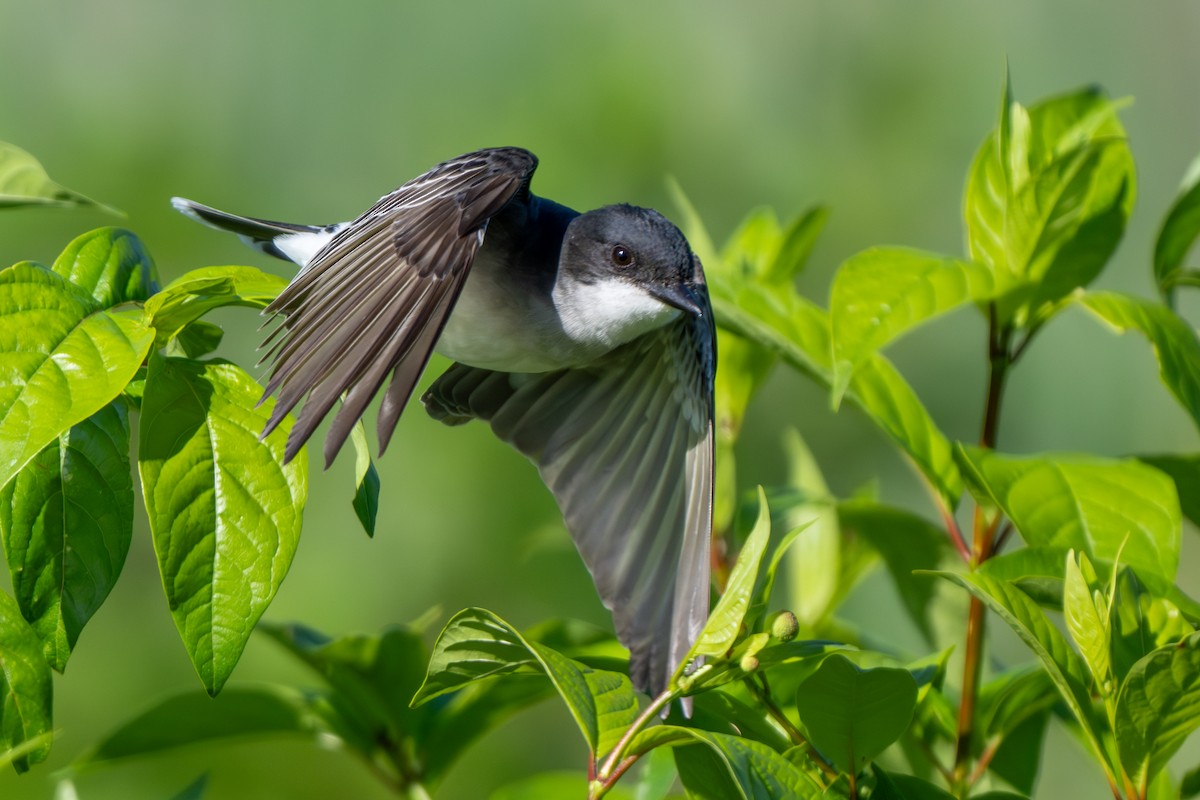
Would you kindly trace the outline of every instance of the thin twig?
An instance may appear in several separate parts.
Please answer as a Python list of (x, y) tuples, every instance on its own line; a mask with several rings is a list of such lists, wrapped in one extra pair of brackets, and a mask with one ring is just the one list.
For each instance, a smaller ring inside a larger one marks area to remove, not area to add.
[(786, 715), (778, 705), (774, 702), (766, 676), (760, 673), (755, 677), (759, 680), (747, 679), (746, 684), (751, 691), (767, 710), (769, 714), (783, 729), (793, 744), (805, 748), (807, 754), (829, 778), (836, 779), (839, 774), (836, 768), (821, 755), (803, 733)]
[(625, 732), (601, 767), (597, 776), (601, 781), (607, 781), (620, 761), (626, 749), (634, 736), (666, 706), (676, 699), (676, 694), (674, 690), (668, 689), (656, 697), (630, 726)]

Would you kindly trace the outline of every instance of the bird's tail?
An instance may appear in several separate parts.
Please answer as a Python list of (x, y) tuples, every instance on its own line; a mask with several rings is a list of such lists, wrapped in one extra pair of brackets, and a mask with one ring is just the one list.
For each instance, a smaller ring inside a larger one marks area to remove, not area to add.
[(181, 197), (173, 197), (170, 202), (174, 208), (189, 218), (218, 230), (234, 233), (245, 243), (269, 255), (305, 266), (344, 224), (321, 226), (303, 225), (273, 221), (231, 214)]

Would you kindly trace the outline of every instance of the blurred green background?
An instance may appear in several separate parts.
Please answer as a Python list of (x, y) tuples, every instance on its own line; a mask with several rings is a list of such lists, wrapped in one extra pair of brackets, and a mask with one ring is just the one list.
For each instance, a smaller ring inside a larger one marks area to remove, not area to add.
[[(1200, 107), (1195, 90), (1200, 6), (1089, 0), (760, 2), (440, 3), (209, 0), (205, 2), (0, 0), (0, 137), (31, 151), (64, 184), (121, 208), (152, 251), (166, 281), (197, 265), (251, 263), (287, 275), (285, 267), (172, 213), (166, 200), (176, 193), (240, 213), (319, 224), (353, 217), (383, 193), (442, 159), (483, 146), (516, 144), (541, 156), (535, 191), (583, 210), (619, 200), (658, 207), (675, 219), (663, 178), (676, 176), (720, 241), (751, 206), (770, 204), (787, 217), (819, 201), (834, 211), (802, 287), (824, 305), (831, 272), (842, 259), (869, 245), (891, 243), (961, 253), (961, 191), (970, 159), (995, 119), (1006, 55), (1017, 97), (1025, 102), (1092, 82), (1137, 100), (1124, 114), (1139, 172), (1138, 206), (1122, 247), (1099, 285), (1149, 295), (1152, 238), (1189, 160), (1200, 150)], [(351, 512), (352, 459), (345, 454), (326, 475), (315, 472), (301, 548), (268, 618), (302, 621), (330, 633), (378, 629), (441, 605), (444, 617), (467, 604), (488, 607), (520, 626), (559, 614), (608, 623), (534, 468), (478, 425), (446, 430), (412, 407), (379, 467), (384, 487), (378, 535), (368, 541)], [(1004, 451), (1087, 450), (1104, 454), (1197, 450), (1197, 432), (1160, 385), (1145, 341), (1118, 339), (1074, 311), (1051, 325), (1012, 376), (999, 441)], [(55, 724), (61, 731), (50, 762), (26, 776), (0, 775), (2, 798), (47, 798), (53, 795), (52, 772), (125, 717), (165, 694), (199, 687), (167, 612), (142, 514), (123, 579), (84, 633), (65, 676), (55, 679)], [(209, 769), (211, 798), (383, 797), (383, 791), (346, 755), (286, 741), (189, 752), (82, 776), (75, 785), (81, 799), (167, 797)], [(880, 435), (851, 409), (835, 416), (821, 390), (780, 370), (752, 409), (739, 453), (742, 484), (782, 480), (781, 427), (797, 426), (814, 450), (834, 491), (845, 495), (875, 475), (889, 501), (932, 514), (923, 491)], [(917, 332), (889, 351), (950, 437), (976, 439), (982, 403), (986, 329), (976, 313), (961, 313)], [(583, 769), (586, 752), (563, 709), (547, 704), (519, 717), (477, 745), (437, 796), (481, 799), (495, 787), (540, 769)], [(114, 220), (93, 211), (30, 210), (0, 214), (0, 263), (52, 258), (76, 234)], [(1060, 729), (1051, 734), (1038, 797), (1101, 796), (1099, 772)], [(855, 593), (845, 611), (866, 631), (912, 644), (885, 580), (877, 576)], [(232, 681), (314, 681), (263, 639), (253, 638)], [(259, 337), (254, 314), (231, 311), (216, 319), (228, 328), (222, 354), (248, 364)], [(1196, 537), (1184, 537), (1184, 585), (1196, 592)], [(1002, 637), (993, 655), (1008, 663), (1028, 659), (1019, 646)]]

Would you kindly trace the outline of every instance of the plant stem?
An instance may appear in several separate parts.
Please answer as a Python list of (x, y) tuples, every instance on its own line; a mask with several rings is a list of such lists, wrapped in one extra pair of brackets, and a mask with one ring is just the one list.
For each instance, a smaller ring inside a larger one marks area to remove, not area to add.
[[(959, 711), (954, 774), (958, 792), (963, 796), (971, 782), (968, 772), (974, 728), (975, 707), (981, 671), (986, 616), (984, 604), (972, 595), (968, 613), (962, 694)], [(989, 305), (988, 355), (989, 359), (989, 376), (980, 441), (981, 447), (994, 448), (997, 438), (1005, 379), (1012, 360), (1011, 341), (1013, 332), (1011, 328), (998, 326), (995, 303)], [(974, 517), (973, 536), (970, 564), (974, 568), (985, 562), (994, 552), (994, 539), (1000, 516), (989, 522), (981, 507), (976, 506)]]
[(770, 688), (765, 675), (759, 674), (757, 683), (752, 679), (747, 679), (746, 683), (748, 687), (755, 696), (765, 707), (770, 715), (785, 732), (794, 745), (804, 747), (809, 758), (832, 780), (837, 778), (839, 774), (836, 768), (821, 755), (802, 732), (790, 720), (774, 701), (771, 695)]
[(624, 752), (636, 734), (664, 708), (676, 699), (676, 694), (674, 690), (669, 689), (656, 696), (624, 733), (600, 768), (596, 778), (602, 781), (608, 781), (621, 761)]

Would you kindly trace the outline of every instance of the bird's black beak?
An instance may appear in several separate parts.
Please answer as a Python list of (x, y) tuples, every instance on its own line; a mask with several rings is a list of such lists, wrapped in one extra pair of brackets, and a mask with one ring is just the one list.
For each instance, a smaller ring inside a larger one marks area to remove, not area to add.
[(681, 283), (670, 285), (654, 285), (649, 288), (649, 293), (664, 303), (679, 309), (695, 317), (704, 317), (704, 308), (697, 294), (690, 286)]

